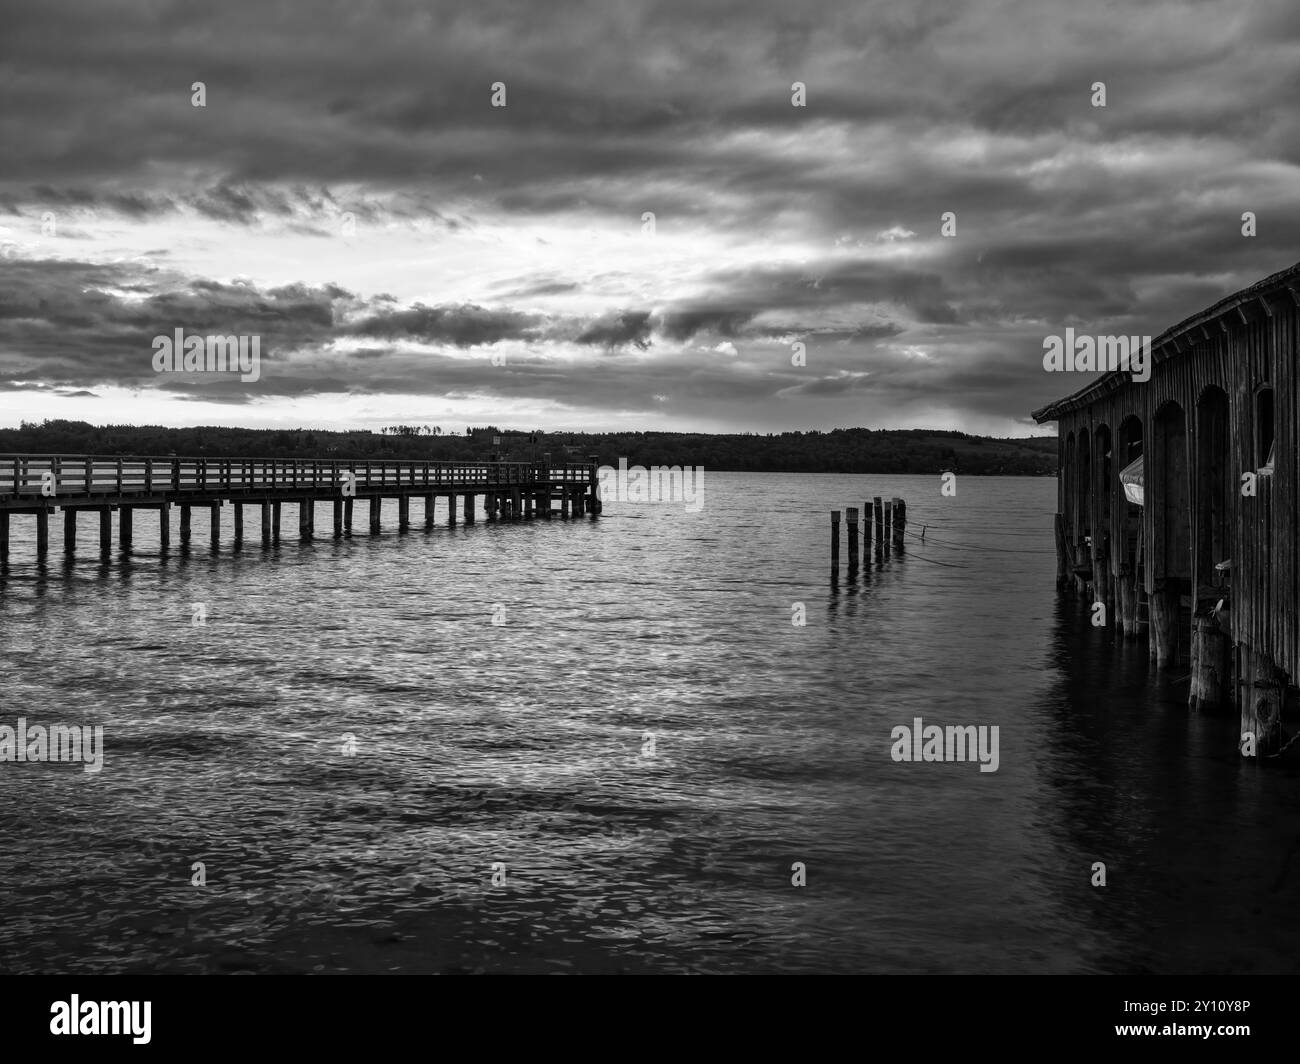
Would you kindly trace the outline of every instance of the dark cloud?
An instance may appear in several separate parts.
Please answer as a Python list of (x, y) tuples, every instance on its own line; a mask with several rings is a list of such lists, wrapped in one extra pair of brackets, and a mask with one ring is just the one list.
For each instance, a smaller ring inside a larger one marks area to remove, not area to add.
[[(599, 357), (567, 386), (574, 403), (620, 410), (663, 393), (685, 402), (718, 401), (721, 418), (775, 416), (779, 396), (849, 402), (871, 397), (889, 411), (943, 401), (976, 415), (1013, 418), (1067, 387), (1038, 373), (1041, 335), (1067, 324), (1150, 334), (1296, 259), (1300, 240), (1299, 10), (1292, 0), (1184, 0), (1120, 8), (1041, 0), (954, 5), (944, 0), (831, 1), (804, 9), (781, 0), (457, 2), (323, 0), (304, 9), (244, 0), (213, 6), (68, 0), (8, 4), (0, 44), (5, 75), (0, 184), (0, 387), (21, 379), (78, 391), (121, 382), (191, 392), (183, 380), (156, 381), (140, 360), (151, 336), (170, 327), (263, 333), (282, 370), (263, 392), (445, 388), (546, 400), (563, 394), (551, 348), (573, 343)], [(642, 277), (594, 277), (589, 262), (566, 272), (522, 262), (514, 279), (484, 278), (480, 291), (404, 301), (326, 283), (257, 287), (127, 264), (115, 247), (82, 249), (93, 216), (120, 225), (198, 221), (223, 231), (335, 236), (347, 225), (429, 227), (447, 234), (578, 219), (634, 231), (642, 210), (654, 210), (660, 233), (703, 249), (668, 300), (647, 297)], [(779, 354), (783, 339), (813, 337), (821, 363), (799, 376)], [(466, 356), (489, 344), (526, 349), (508, 372)], [(31, 248), (46, 210), (75, 244)], [(688, 351), (732, 341), (740, 357), (702, 362)], [(1242, 211), (1258, 212), (1258, 237), (1240, 236)], [(509, 106), (490, 107), (490, 84), (505, 81)], [(939, 239), (940, 214), (956, 213), (957, 236)], [(808, 107), (790, 106), (791, 82), (807, 84)], [(207, 107), (190, 106), (193, 81), (207, 84)], [(1090, 106), (1093, 82), (1106, 82), (1107, 107)], [(630, 308), (594, 316), (570, 309), (591, 306)], [(403, 355), (410, 344), (449, 350)]]
[(348, 331), (357, 335), (387, 339), (412, 338), (429, 343), (447, 343), (462, 347), (490, 344), (509, 339), (521, 340), (539, 336), (540, 317), (507, 310), (496, 310), (468, 304), (459, 306), (431, 307), (418, 304), (412, 308), (404, 310), (385, 310), (367, 317), (350, 327)]
[(650, 313), (643, 311), (622, 311), (602, 318), (590, 324), (576, 336), (576, 343), (601, 346), (609, 348), (631, 346), (644, 349), (650, 346)]

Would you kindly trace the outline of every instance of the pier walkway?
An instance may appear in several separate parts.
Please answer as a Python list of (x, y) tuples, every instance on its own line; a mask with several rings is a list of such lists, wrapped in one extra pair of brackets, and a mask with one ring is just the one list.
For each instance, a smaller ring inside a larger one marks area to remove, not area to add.
[(222, 507), (232, 507), (235, 543), (244, 541), (244, 507), (259, 506), (262, 544), (268, 546), (279, 538), (281, 506), (286, 502), (298, 506), (300, 537), (314, 538), (317, 503), (333, 504), (333, 537), (351, 535), (355, 500), (369, 500), (369, 532), (379, 533), (382, 500), (397, 499), (399, 530), (410, 527), (410, 499), (422, 499), (425, 528), (434, 525), (438, 499), (446, 499), (448, 524), (456, 524), (458, 501), (466, 524), (475, 521), (475, 501), (481, 498), (487, 519), (524, 519), (597, 515), (601, 512), (595, 455), (585, 463), (482, 462), (395, 460), (213, 458), (8, 454), (0, 456), (0, 561), (8, 560), (12, 515), (32, 515), (38, 557), (47, 554), (50, 515), (64, 514), (64, 553), (75, 553), (79, 511), (99, 512), (99, 549), (111, 551), (112, 513), (119, 514), (119, 546), (131, 547), (133, 515), (138, 508), (158, 510), (161, 547), (170, 546), (172, 505), (180, 508), (180, 542), (189, 543), (191, 511), (197, 506), (210, 509), (212, 542), (220, 537)]

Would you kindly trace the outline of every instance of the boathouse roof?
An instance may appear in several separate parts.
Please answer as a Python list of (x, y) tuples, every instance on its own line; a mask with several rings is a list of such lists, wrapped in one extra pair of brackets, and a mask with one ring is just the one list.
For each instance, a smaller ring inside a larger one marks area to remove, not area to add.
[[(1271, 275), (1221, 300), (1207, 309), (1193, 315), (1155, 337), (1151, 343), (1152, 362), (1154, 366), (1187, 352), (1195, 342), (1208, 339), (1212, 330), (1227, 332), (1230, 320), (1247, 324), (1253, 315), (1272, 315), (1269, 298), (1289, 291), (1290, 298), (1300, 305), (1300, 261), (1294, 265)], [(1090, 405), (1128, 382), (1129, 372), (1116, 369), (1093, 381), (1074, 393), (1034, 411), (1032, 415), (1038, 423), (1056, 420), (1069, 411)]]

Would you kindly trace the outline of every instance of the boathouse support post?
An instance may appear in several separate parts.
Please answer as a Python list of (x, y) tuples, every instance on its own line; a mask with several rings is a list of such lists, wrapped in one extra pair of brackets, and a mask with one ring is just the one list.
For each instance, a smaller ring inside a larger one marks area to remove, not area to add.
[(435, 518), (435, 506), (436, 496), (432, 494), (428, 494), (424, 496), (424, 507), (425, 529), (428, 530), (434, 528)]
[(1281, 714), (1286, 694), (1286, 677), (1275, 665), (1270, 656), (1242, 645), (1241, 649), (1240, 718), (1241, 742), (1239, 750), (1243, 749), (1245, 737), (1249, 734), (1254, 736), (1256, 756), (1268, 756), (1278, 753), (1281, 743)]
[(350, 496), (343, 500), (343, 530), (346, 537), (351, 537), (353, 528), (353, 516), (354, 498)]
[(1094, 537), (1091, 554), (1094, 596), (1094, 603), (1099, 602), (1104, 605), (1107, 627), (1113, 627), (1117, 624), (1115, 602), (1114, 604), (1107, 563)]
[(1088, 570), (1090, 565), (1090, 558), (1089, 547), (1084, 543), (1080, 543), (1074, 546), (1074, 583), (1076, 592), (1083, 596), (1087, 595), (1091, 581), (1090, 576), (1085, 576), (1084, 572)]
[(160, 550), (165, 552), (170, 548), (170, 504), (164, 501), (159, 508), (159, 534)]
[(133, 508), (124, 504), (119, 511), (119, 545), (121, 550), (130, 551), (132, 540)]
[(1064, 519), (1062, 514), (1058, 512), (1055, 516), (1054, 526), (1056, 543), (1057, 561), (1056, 588), (1060, 591), (1066, 591), (1070, 589), (1071, 583), (1069, 576), (1070, 565), (1064, 527)]
[(191, 540), (191, 511), (192, 509), (190, 504), (182, 503), (180, 506), (181, 513), (180, 526), (180, 542), (183, 549), (188, 548)]
[(271, 523), (272, 519), (271, 512), (271, 505), (268, 500), (261, 503), (261, 532), (262, 544), (264, 548), (269, 547), (272, 541), (272, 536)]
[(406, 532), (409, 530), (410, 518), (410, 495), (403, 494), (398, 498), (399, 506), (399, 532)]
[(335, 539), (342, 538), (343, 532), (343, 505), (344, 501), (341, 497), (333, 500), (333, 523), (332, 532)]
[(475, 493), (469, 492), (464, 495), (464, 508), (463, 513), (465, 525), (471, 524), (475, 521), (474, 508)]
[(233, 506), (234, 545), (237, 547), (241, 546), (244, 538), (243, 519), (243, 505), (239, 500), (235, 500)]
[(1160, 586), (1153, 593), (1150, 600), (1150, 625), (1155, 659), (1157, 667), (1164, 668), (1171, 666), (1176, 661), (1177, 647), (1177, 625), (1179, 609), (1179, 597), (1177, 592)]
[(282, 521), (281, 502), (278, 500), (272, 502), (271, 507), (272, 515), (271, 526), (272, 543), (279, 543)]
[(64, 508), (64, 552), (68, 555), (75, 555), (77, 511)]
[(382, 501), (381, 496), (371, 496), (369, 502), (369, 530), (372, 535), (381, 533), (381, 515)]
[(210, 543), (212, 551), (216, 552), (219, 547), (221, 524), (221, 502), (215, 502), (210, 505)]
[(311, 520), (312, 514), (310, 501), (305, 499), (299, 501), (299, 531), (300, 539), (305, 541), (312, 539)]
[[(100, 550), (103, 555), (111, 552), (111, 544), (112, 512), (111, 508), (105, 507), (99, 511)], [(7, 513), (6, 515), (6, 526), (7, 524)]]
[(448, 494), (448, 526), (455, 526), (457, 522), (457, 497), (456, 493), (452, 492)]
[(0, 510), (0, 562), (7, 562), (9, 553), (10, 513), (6, 510)]

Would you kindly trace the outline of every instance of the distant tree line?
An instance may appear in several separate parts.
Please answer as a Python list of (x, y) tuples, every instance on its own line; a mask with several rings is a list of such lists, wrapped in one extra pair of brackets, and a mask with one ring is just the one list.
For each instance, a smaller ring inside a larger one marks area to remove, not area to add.
[[(760, 435), (656, 432), (590, 433), (542, 433), (527, 456), (549, 450), (553, 461), (579, 461), (594, 453), (602, 464), (616, 465), (622, 457), (630, 464), (700, 466), (708, 470), (828, 473), (897, 473), (936, 474), (945, 470), (971, 475), (1052, 475), (1056, 471), (1057, 445), (1055, 437), (1001, 439), (937, 430), (876, 430), (853, 428)], [(483, 430), (463, 437), (443, 434), (435, 427), (388, 426), (380, 432), (264, 429), (222, 427), (98, 426), (68, 420), (48, 420), (41, 423), (23, 422), (19, 428), (0, 429), (0, 453), (14, 453), (242, 457), (404, 458), (434, 460), (475, 460), (496, 452), (511, 459), (511, 439), (505, 436), (499, 448)]]

